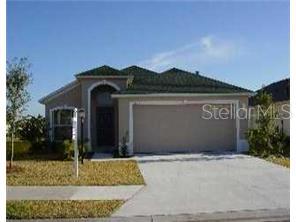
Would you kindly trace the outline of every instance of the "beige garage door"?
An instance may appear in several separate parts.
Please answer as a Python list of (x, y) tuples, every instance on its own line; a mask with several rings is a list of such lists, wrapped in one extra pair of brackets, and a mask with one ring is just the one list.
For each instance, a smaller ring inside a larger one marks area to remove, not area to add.
[(156, 153), (179, 152), (191, 152), (214, 151), (219, 151), (236, 150), (236, 135), (235, 120), (231, 119), (225, 120), (206, 120), (201, 117), (205, 114), (202, 110), (202, 105), (134, 105), (134, 153)]

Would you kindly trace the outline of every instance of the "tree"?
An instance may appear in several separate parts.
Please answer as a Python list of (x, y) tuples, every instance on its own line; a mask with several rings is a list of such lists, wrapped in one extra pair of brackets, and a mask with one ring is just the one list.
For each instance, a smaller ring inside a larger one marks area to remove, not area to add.
[(7, 62), (6, 73), (6, 96), (7, 100), (6, 109), (7, 121), (8, 129), (11, 139), (11, 149), (10, 167), (11, 169), (14, 155), (14, 139), (16, 130), (18, 127), (18, 123), (26, 107), (26, 105), (30, 100), (30, 96), (27, 88), (32, 81), (32, 76), (29, 70), (31, 66), (28, 62), (27, 58), (14, 58), (11, 62)]
[(255, 103), (257, 113), (256, 126), (254, 129), (249, 129), (247, 135), (249, 146), (249, 150), (251, 154), (264, 157), (271, 155), (283, 155), (285, 152), (285, 148), (286, 144), (284, 135), (282, 133), (279, 128), (276, 124), (275, 118), (277, 114), (274, 109), (272, 98), (270, 94), (261, 90), (255, 97), (254, 101)]
[(31, 115), (29, 115), (20, 120), (18, 134), (22, 139), (30, 141), (32, 145), (31, 147), (33, 152), (34, 151), (39, 151), (42, 147), (42, 142), (44, 142), (46, 135), (46, 121), (44, 117), (40, 115), (36, 117)]

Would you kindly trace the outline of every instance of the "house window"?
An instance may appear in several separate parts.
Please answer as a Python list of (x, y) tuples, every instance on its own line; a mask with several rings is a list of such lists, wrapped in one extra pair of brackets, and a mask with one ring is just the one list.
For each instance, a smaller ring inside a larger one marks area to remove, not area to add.
[(72, 124), (73, 110), (67, 109), (61, 109), (53, 111), (53, 131), (54, 139), (57, 140), (67, 140), (72, 138)]

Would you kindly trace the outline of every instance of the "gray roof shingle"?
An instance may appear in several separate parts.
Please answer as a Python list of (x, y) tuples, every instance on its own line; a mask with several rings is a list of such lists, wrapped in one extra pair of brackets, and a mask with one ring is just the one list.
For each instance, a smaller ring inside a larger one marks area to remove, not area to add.
[(76, 75), (77, 77), (84, 76), (131, 76), (133, 77), (128, 86), (126, 90), (117, 93), (127, 94), (152, 93), (230, 93), (251, 92), (250, 90), (246, 89), (204, 76), (179, 69), (175, 68), (170, 69), (161, 73), (156, 72), (137, 66), (132, 66), (119, 70), (105, 65), (100, 67), (83, 72)]

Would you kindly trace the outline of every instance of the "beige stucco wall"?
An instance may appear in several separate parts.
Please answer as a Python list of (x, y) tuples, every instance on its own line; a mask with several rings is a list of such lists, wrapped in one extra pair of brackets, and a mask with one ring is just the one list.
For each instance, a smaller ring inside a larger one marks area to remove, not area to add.
[[(216, 97), (210, 96), (204, 96), (202, 97), (199, 96), (195, 97), (144, 97), (134, 98), (136, 97), (130, 98), (118, 98), (119, 120), (119, 136), (118, 140), (122, 142), (122, 138), (129, 130), (129, 102), (146, 101), (182, 101), (186, 100), (189, 101), (222, 100), (238, 100), (240, 105), (240, 107), (248, 107), (248, 97), (246, 96), (214, 96)], [(245, 138), (245, 134), (247, 131), (248, 127), (248, 123), (247, 119), (243, 119), (245, 120), (240, 120), (240, 140), (244, 140)], [(214, 135), (207, 134), (203, 135), (208, 137), (205, 140), (209, 141), (211, 137), (212, 138), (216, 138), (212, 136)], [(149, 118), (153, 119), (155, 117), (151, 115), (152, 116), (146, 117), (148, 122), (149, 122)], [(179, 118), (183, 118), (182, 113), (181, 113)], [(134, 136), (136, 133), (138, 132), (134, 132)], [(134, 121), (134, 125), (138, 123), (135, 123)], [(173, 131), (172, 134), (174, 133)]]
[[(109, 82), (116, 85), (122, 90), (126, 88), (127, 78), (84, 78), (82, 79), (78, 79), (79, 85), (65, 93), (60, 94), (56, 96), (49, 101), (47, 101), (45, 106), (46, 114), (47, 119), (49, 120), (49, 110), (56, 107), (63, 106), (73, 106), (79, 108), (84, 108), (86, 112), (84, 127), (84, 138), (89, 138), (88, 131), (88, 122), (94, 122), (88, 115), (88, 94), (89, 88), (96, 85), (100, 83)], [(167, 97), (144, 97), (122, 98), (116, 98), (114, 99), (118, 106), (118, 120), (116, 119), (118, 126), (118, 132), (116, 137), (117, 143), (121, 142), (123, 137), (129, 129), (129, 103), (137, 101), (183, 101), (185, 100), (190, 101), (213, 100), (239, 100), (240, 106), (248, 107), (248, 96), (203, 96), (191, 97), (193, 96), (173, 97), (169, 96)], [(248, 120), (240, 120), (240, 138), (241, 140), (245, 139), (245, 134), (247, 130), (248, 126)], [(143, 120), (149, 123), (150, 119), (149, 118), (153, 119), (153, 116), (148, 117)], [(90, 131), (93, 132), (95, 124), (91, 124)], [(204, 139), (208, 141), (212, 135), (204, 135), (209, 137)], [(185, 115), (181, 110), (179, 115)], [(233, 124), (234, 121), (230, 122), (226, 124)], [(81, 131), (78, 127), (79, 132)], [(191, 127), (196, 127), (195, 125)], [(137, 115), (137, 112), (134, 114)], [(192, 111), (188, 111), (189, 113)]]
[[(94, 85), (101, 83), (111, 82), (117, 86), (122, 90), (126, 88), (126, 84), (127, 80), (126, 78), (113, 78), (115, 77), (109, 78), (96, 78), (89, 77), (91, 78), (84, 78), (78, 79), (78, 86), (64, 93), (59, 94), (45, 103), (45, 115), (48, 121), (50, 120), (49, 113), (50, 109), (55, 108), (61, 106), (73, 106), (79, 109), (83, 107), (85, 111), (84, 132), (84, 138), (90, 138), (88, 134), (88, 117), (89, 119), (88, 112), (88, 89)], [(91, 132), (95, 131), (95, 124), (91, 124)], [(80, 133), (80, 126), (78, 126), (78, 133)], [(96, 121), (90, 120), (91, 123)]]
[(77, 86), (73, 88), (65, 93), (60, 94), (48, 101), (45, 106), (45, 115), (48, 120), (49, 120), (49, 113), (50, 109), (52, 109), (58, 107), (71, 106), (79, 108), (81, 105), (81, 87), (82, 86), (78, 85)]
[[(86, 111), (84, 129), (85, 134), (85, 138), (89, 138), (88, 131), (88, 118), (89, 118), (87, 110), (88, 110), (88, 89), (94, 85), (107, 81), (117, 85), (120, 89), (121, 90), (125, 89), (126, 87), (126, 82), (127, 82), (126, 78), (117, 78), (119, 79), (114, 78), (110, 79), (106, 78), (84, 78), (80, 80), (79, 80), (81, 84), (81, 107), (85, 109)], [(91, 124), (91, 132), (95, 130), (95, 124)], [(90, 122), (94, 122), (92, 121), (94, 120), (90, 119)]]

